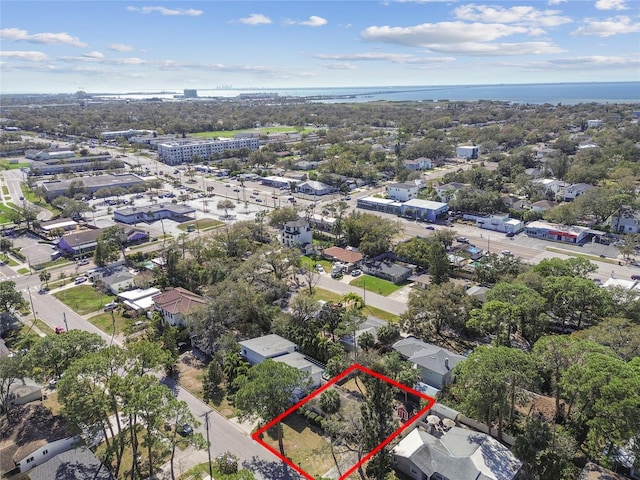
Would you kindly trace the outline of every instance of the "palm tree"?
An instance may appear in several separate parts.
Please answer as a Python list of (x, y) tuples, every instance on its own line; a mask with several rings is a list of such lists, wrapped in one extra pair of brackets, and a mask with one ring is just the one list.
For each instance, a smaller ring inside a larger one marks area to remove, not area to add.
[(48, 283), (51, 277), (51, 275), (50, 271), (46, 270), (42, 270), (39, 275), (39, 277), (40, 281), (44, 283), (47, 288), (49, 287), (49, 283)]

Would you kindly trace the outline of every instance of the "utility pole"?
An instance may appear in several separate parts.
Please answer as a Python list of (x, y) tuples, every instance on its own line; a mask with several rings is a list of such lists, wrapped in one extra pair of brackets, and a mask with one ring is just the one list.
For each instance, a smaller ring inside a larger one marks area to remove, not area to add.
[(68, 325), (66, 317), (66, 313), (64, 311), (63, 313), (63, 321), (65, 325), (65, 330), (68, 331), (69, 331)]
[(209, 472), (209, 476), (213, 479), (212, 461), (211, 458), (211, 449), (210, 451), (211, 445), (209, 435), (209, 412), (208, 410), (205, 414), (206, 433), (207, 439), (207, 450), (208, 456)]

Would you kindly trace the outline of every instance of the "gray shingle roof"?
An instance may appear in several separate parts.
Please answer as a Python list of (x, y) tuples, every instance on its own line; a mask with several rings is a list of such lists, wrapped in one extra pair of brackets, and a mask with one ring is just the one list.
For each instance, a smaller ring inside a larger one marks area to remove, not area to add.
[(83, 447), (70, 450), (66, 452), (59, 454), (43, 464), (36, 467), (28, 473), (28, 479), (33, 480), (115, 480), (109, 471), (89, 449)]
[(427, 343), (413, 337), (408, 337), (397, 342), (393, 345), (393, 349), (397, 351), (409, 361), (429, 370), (443, 375), (454, 368), (456, 364), (465, 358), (465, 357), (435, 345)]

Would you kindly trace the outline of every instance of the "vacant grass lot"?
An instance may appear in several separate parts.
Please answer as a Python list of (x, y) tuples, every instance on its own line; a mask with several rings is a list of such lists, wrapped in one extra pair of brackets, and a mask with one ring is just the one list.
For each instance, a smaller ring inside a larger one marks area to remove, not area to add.
[(301, 256), (300, 259), (302, 266), (312, 270), (315, 268), (315, 265), (322, 265), (326, 273), (330, 273), (332, 268), (332, 262), (322, 259), (315, 260), (309, 256)]
[(105, 304), (113, 300), (113, 296), (105, 294), (96, 290), (90, 285), (80, 285), (52, 294), (59, 300), (64, 303), (80, 315), (84, 315), (92, 312), (101, 311)]
[[(316, 477), (320, 477), (335, 465), (331, 452), (331, 444), (325, 440), (319, 429), (310, 427), (305, 418), (293, 412), (282, 421), (284, 449), (285, 453), (294, 463), (299, 464), (304, 471)], [(263, 434), (262, 440), (278, 451), (279, 449), (275, 428)]]
[[(113, 319), (111, 313), (112, 312), (106, 312), (100, 313), (89, 318), (88, 321), (104, 332), (109, 335), (118, 334), (122, 333), (136, 321), (135, 319), (128, 319), (122, 316), (121, 310), (113, 310)], [(115, 334), (114, 331), (114, 325), (115, 327)]]
[(382, 295), (387, 296), (403, 287), (401, 285), (397, 285), (389, 281), (368, 275), (361, 275), (350, 282), (349, 284), (355, 287), (363, 288), (368, 291)]
[[(366, 316), (372, 316), (388, 322), (397, 322), (401, 319), (399, 316), (382, 310), (375, 307), (365, 306), (361, 312)], [(342, 297), (338, 294), (319, 288), (315, 288), (313, 298), (319, 300), (334, 302), (340, 302)]]

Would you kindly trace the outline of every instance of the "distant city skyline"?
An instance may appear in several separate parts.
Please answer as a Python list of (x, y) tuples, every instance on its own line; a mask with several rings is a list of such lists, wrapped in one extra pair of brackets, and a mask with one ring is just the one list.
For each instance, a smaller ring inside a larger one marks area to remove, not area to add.
[(90, 92), (175, 91), (218, 88), (255, 89), (405, 85), (460, 85), (532, 83), (640, 81), (640, 2), (636, 0), (547, 0), (474, 2), (457, 0), (263, 1), (54, 1), (4, 0), (0, 5), (0, 92), (5, 93), (70, 93), (81, 89)]

